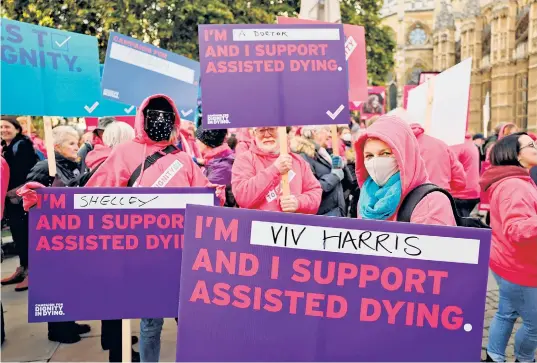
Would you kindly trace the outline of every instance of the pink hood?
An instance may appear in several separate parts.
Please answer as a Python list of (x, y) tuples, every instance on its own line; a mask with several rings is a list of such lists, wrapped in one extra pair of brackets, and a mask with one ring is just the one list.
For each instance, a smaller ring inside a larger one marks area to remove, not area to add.
[(235, 149), (235, 153), (238, 155), (249, 150), (250, 146), (252, 143), (252, 137), (250, 136), (249, 129), (247, 128), (240, 128), (238, 133), (237, 134), (237, 141), (238, 141)]
[(112, 150), (111, 148), (106, 146), (102, 144), (94, 145), (94, 149), (87, 154), (85, 161), (86, 164), (89, 169), (92, 170), (106, 160), (106, 159), (110, 154)]
[(467, 135), (466, 140), (463, 144), (455, 145), (450, 147), (455, 156), (462, 165), (466, 176), (466, 186), (462, 189), (453, 190), (452, 194), (455, 198), (467, 200), (480, 198), (480, 193), (481, 189), (479, 184), (480, 174), (480, 154), (478, 149), (471, 138)]
[(369, 176), (364, 164), (364, 160), (363, 151), (366, 140), (370, 138), (375, 138), (379, 139), (387, 144), (391, 147), (401, 172), (402, 192), (402, 199), (413, 189), (417, 186), (429, 182), (429, 180), (425, 165), (419, 153), (419, 144), (410, 127), (397, 116), (392, 116), (384, 115), (362, 133), (354, 144), (356, 152), (356, 173), (360, 188)]
[(418, 142), (421, 156), (424, 162), (430, 181), (438, 186), (451, 192), (464, 189), (466, 185), (466, 175), (463, 166), (445, 142), (432, 136), (426, 135), (422, 126), (418, 124), (411, 124), (412, 130)]
[[(396, 116), (390, 115), (383, 115), (360, 135), (354, 145), (356, 152), (356, 173), (359, 184), (361, 188), (369, 175), (364, 165), (363, 149), (367, 139), (372, 138), (379, 139), (389, 145), (397, 161), (401, 175), (402, 193), (402, 202), (407, 194), (417, 186), (430, 182), (425, 165), (420, 155), (418, 141), (409, 125)], [(446, 196), (438, 192), (434, 192), (425, 197), (416, 207), (411, 217), (411, 223), (445, 225), (456, 225), (450, 202)], [(397, 211), (389, 220), (396, 220)]]
[[(180, 120), (177, 109), (172, 99), (164, 95), (153, 95), (144, 100), (137, 111), (134, 128), (136, 136), (134, 140), (122, 143), (114, 147), (109, 156), (88, 182), (87, 187), (126, 187), (129, 179), (134, 172), (145, 160), (149, 156), (160, 151), (170, 145), (177, 144), (176, 140), (155, 142), (148, 137), (144, 129), (144, 118), (143, 111), (148, 105), (150, 100), (156, 98), (163, 98), (170, 104), (176, 115), (175, 130), (179, 136)], [(208, 181), (189, 155), (181, 151), (161, 157), (149, 168), (141, 173), (136, 185), (151, 187), (186, 187), (193, 186), (202, 187), (208, 185)]]
[[(278, 170), (273, 164), (280, 155), (265, 152), (257, 147), (254, 141), (248, 150), (236, 156), (232, 171), (232, 191), (239, 206), (243, 208), (270, 211), (282, 211), (279, 203), (281, 176)], [(293, 162), (292, 167), (293, 175), (289, 182), (291, 193), (297, 197), (299, 204), (297, 213), (310, 214), (317, 213), (321, 200), (322, 190), (319, 182), (314, 176), (310, 166), (301, 156), (291, 153)]]
[(506, 127), (510, 126), (514, 126), (514, 124), (512, 123), (507, 123), (503, 125), (502, 125), (498, 134), (498, 140), (502, 139), (505, 135), (504, 135)]

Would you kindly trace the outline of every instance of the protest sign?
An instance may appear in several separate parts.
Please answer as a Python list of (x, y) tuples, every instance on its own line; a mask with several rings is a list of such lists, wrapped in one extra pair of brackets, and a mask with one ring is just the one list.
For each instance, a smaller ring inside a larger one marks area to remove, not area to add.
[(403, 88), (403, 108), (407, 109), (408, 99), (408, 95), (410, 91), (411, 90), (417, 87), (416, 85), (404, 85)]
[(214, 190), (205, 188), (44, 188), (38, 190), (38, 203), (30, 212), (30, 236), (29, 255), (32, 271), (28, 308), (29, 322), (42, 322), (86, 320), (123, 319), (146, 317), (175, 317), (177, 313), (184, 221), (184, 211), (186, 204), (215, 205)]
[(340, 124), (348, 122), (347, 64), (345, 60), (343, 27), (336, 24), (285, 25), (199, 25), (200, 58), (203, 82), (202, 98), (203, 110), (202, 126), (208, 129), (268, 126), (290, 126), (318, 124)]
[[(426, 130), (427, 134), (442, 140), (450, 146), (464, 143), (467, 126), (472, 58), (468, 58), (460, 63), (437, 75), (430, 77), (428, 81), (409, 91), (407, 110), (415, 122), (421, 124)], [(429, 114), (427, 111), (427, 105), (430, 94), (432, 94), (432, 106)], [(425, 127), (427, 116), (431, 119), (430, 127)], [(429, 89), (434, 82), (434, 89)]]
[[(366, 51), (365, 32), (364, 27), (355, 25), (343, 24), (343, 28), (345, 37), (345, 56), (348, 66), (348, 75), (349, 79), (348, 88), (349, 101), (352, 108), (352, 102), (357, 101), (366, 101), (368, 97), (367, 70), (366, 57)], [(303, 19), (282, 16), (278, 16), (277, 19), (278, 24), (321, 24), (325, 22), (315, 20)]]
[(419, 76), (418, 86), (426, 82), (440, 73), (441, 72), (421, 72)]
[(35, 25), (1, 18), (2, 48), (1, 87), (2, 87), (0, 112), (4, 114), (17, 115), (46, 116), (55, 115), (67, 117), (76, 117), (89, 115), (85, 108), (91, 109), (100, 87), (99, 76), (99, 64), (97, 38), (90, 36)]
[(385, 87), (381, 86), (372, 86), (368, 88), (368, 97), (367, 102), (362, 103), (361, 117), (364, 121), (374, 116), (379, 116), (385, 113), (385, 109), (386, 97)]
[(183, 252), (179, 313), (177, 361), (437, 361), (440, 354), (443, 361), (476, 361), (480, 360), (491, 234), (489, 230), (374, 221), (196, 206), (188, 206), (186, 212), (185, 246)]
[(190, 59), (133, 38), (111, 31), (109, 39), (102, 82), (102, 94), (104, 98), (138, 106), (147, 97), (156, 94), (165, 94), (173, 99), (180, 113), (180, 118), (190, 121), (194, 121), (200, 71), (199, 62)]
[[(85, 119), (86, 127), (86, 131), (94, 131), (98, 125), (98, 122), (99, 118), (91, 117), (86, 117)], [(135, 120), (135, 116), (116, 116), (113, 118), (117, 121), (124, 122), (128, 124), (132, 127), (134, 128)]]

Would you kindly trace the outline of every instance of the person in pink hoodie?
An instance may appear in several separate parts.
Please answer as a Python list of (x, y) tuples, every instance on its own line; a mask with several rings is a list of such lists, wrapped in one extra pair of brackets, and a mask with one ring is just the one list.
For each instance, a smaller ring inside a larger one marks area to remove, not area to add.
[[(144, 100), (137, 111), (135, 126), (135, 139), (115, 146), (109, 156), (85, 185), (89, 187), (126, 187), (131, 177), (137, 168), (144, 163), (147, 157), (174, 146), (178, 142), (181, 122), (178, 111), (172, 99), (164, 95), (153, 95)], [(203, 187), (209, 185), (209, 181), (203, 174), (200, 168), (195, 164), (190, 155), (176, 148), (174, 152), (166, 153), (146, 170), (142, 169), (134, 185), (146, 187)], [(140, 357), (142, 362), (158, 362), (160, 355), (160, 340), (163, 323), (163, 318), (143, 318), (140, 325)]]
[(537, 165), (537, 145), (526, 133), (516, 133), (503, 138), (496, 143), (491, 152), (491, 167), (483, 175), (480, 183), (482, 188), (489, 196), (492, 233), (492, 240), (489, 265), (499, 288), (499, 298), (498, 309), (490, 325), (487, 353), (487, 361), (505, 362), (505, 351), (516, 321), (518, 317), (522, 318), (522, 326), (517, 331), (515, 338), (515, 356), (517, 362), (534, 362), (537, 348), (537, 187), (530, 177), (528, 171)]
[(95, 145), (94, 149), (87, 154), (86, 159), (86, 164), (89, 169), (93, 170), (100, 166), (108, 157), (114, 147), (124, 142), (131, 141), (134, 139), (135, 135), (134, 129), (128, 124), (124, 122), (117, 121), (107, 126), (102, 135), (103, 144)]
[(475, 145), (470, 134), (466, 134), (465, 142), (463, 144), (451, 146), (451, 149), (462, 165), (466, 174), (466, 184), (465, 188), (452, 190), (451, 194), (453, 195), (459, 214), (463, 217), (469, 217), (473, 209), (479, 202), (479, 198), (481, 189), (479, 185), (480, 169), (480, 154), (479, 150)]
[(235, 148), (235, 152), (237, 156), (249, 150), (250, 146), (252, 143), (252, 137), (251, 132), (249, 128), (240, 128), (239, 130), (238, 128), (238, 132), (236, 135), (238, 143), (237, 144)]
[[(425, 165), (421, 157), (418, 142), (410, 126), (396, 115), (383, 115), (363, 133), (359, 137), (354, 144), (356, 152), (356, 173), (361, 192), (358, 207), (359, 218), (381, 220), (396, 221), (398, 211), (407, 194), (415, 188), (423, 184), (430, 182)], [(440, 192), (432, 192), (423, 198), (415, 207), (410, 218), (410, 223), (456, 226), (456, 221), (448, 197)]]
[[(280, 144), (277, 127), (254, 128), (254, 139), (250, 146), (249, 150), (237, 155), (232, 170), (232, 191), (239, 207), (243, 208), (270, 211), (278, 211), (307, 214), (316, 214), (321, 201), (322, 190), (319, 181), (315, 178), (309, 165), (302, 157), (293, 153), (286, 155), (280, 155)], [(281, 196), (281, 175), (288, 173), (291, 196)]]
[(453, 191), (465, 189), (466, 184), (466, 174), (463, 166), (456, 156), (446, 143), (439, 139), (425, 134), (425, 131), (421, 125), (416, 123), (411, 125), (412, 130), (417, 139), (420, 150), (420, 154), (424, 162), (431, 182), (453, 194)]

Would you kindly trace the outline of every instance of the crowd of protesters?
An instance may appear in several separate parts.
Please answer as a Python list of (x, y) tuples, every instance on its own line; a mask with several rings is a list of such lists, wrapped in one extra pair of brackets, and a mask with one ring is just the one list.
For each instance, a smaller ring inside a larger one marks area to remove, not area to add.
[[(407, 218), (411, 223), (456, 226), (460, 217), (475, 217), (478, 211), (486, 211), (492, 232), (490, 267), (499, 287), (500, 303), (490, 328), (487, 361), (505, 361), (505, 350), (516, 319), (520, 317), (524, 323), (515, 336), (515, 354), (518, 361), (533, 362), (537, 345), (537, 157), (535, 135), (519, 131), (514, 124), (501, 124), (488, 139), (479, 134), (467, 135), (465, 143), (453, 147), (429, 135), (401, 110), (369, 120), (366, 126), (352, 122), (348, 125), (339, 125), (335, 139), (329, 126), (288, 127), (286, 140), (282, 140), (277, 127), (262, 127), (247, 129), (209, 130), (181, 120), (173, 101), (165, 95), (155, 95), (145, 100), (138, 109), (134, 128), (110, 117), (101, 119), (95, 131), (83, 139), (71, 126), (57, 126), (52, 133), (58, 175), (50, 178), (43, 142), (15, 118), (2, 115), (1, 126), (2, 150), (2, 214), (11, 232), (20, 264), (14, 274), (2, 280), (2, 285), (15, 285), (15, 291), (28, 290), (28, 210), (35, 195), (34, 189), (51, 186), (74, 187), (205, 187), (215, 187), (224, 207), (390, 221), (402, 221), (400, 215), (409, 193), (421, 186), (432, 183), (447, 192), (433, 191), (416, 202)], [(142, 318), (140, 329), (140, 353), (133, 352), (133, 361), (158, 361), (160, 356), (160, 340), (163, 318)], [(102, 321), (102, 348), (109, 351), (110, 361), (121, 361), (121, 320)], [(91, 328), (74, 322), (49, 323), (48, 339), (64, 343), (75, 343)], [(282, 194), (282, 177), (287, 174), (291, 194)], [(174, 163), (182, 166), (172, 175), (163, 172)], [(483, 198), (487, 200), (487, 208), (478, 208)], [(452, 209), (450, 194), (454, 199), (456, 210)]]

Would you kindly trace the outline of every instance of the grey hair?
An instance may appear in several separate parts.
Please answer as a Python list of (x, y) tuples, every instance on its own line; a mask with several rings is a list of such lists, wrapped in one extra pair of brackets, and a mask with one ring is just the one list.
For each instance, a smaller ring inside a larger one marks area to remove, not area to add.
[(313, 139), (315, 134), (319, 132), (319, 131), (326, 130), (330, 132), (330, 127), (328, 126), (304, 126), (301, 130), (301, 135), (305, 138), (311, 140)]
[(72, 137), (76, 138), (77, 142), (80, 138), (79, 134), (73, 127), (69, 126), (61, 125), (63, 126), (58, 126), (52, 129), (52, 133), (53, 143), (55, 146), (59, 146), (63, 144), (68, 138), (68, 137)]
[(106, 127), (103, 134), (102, 138), (104, 145), (112, 148), (126, 141), (130, 141), (135, 138), (135, 133), (133, 128), (128, 124), (124, 122), (113, 122)]

